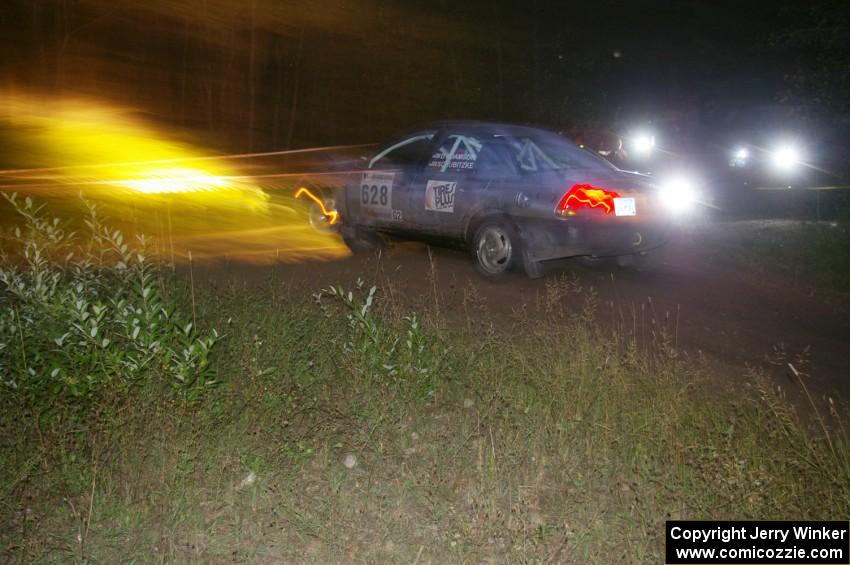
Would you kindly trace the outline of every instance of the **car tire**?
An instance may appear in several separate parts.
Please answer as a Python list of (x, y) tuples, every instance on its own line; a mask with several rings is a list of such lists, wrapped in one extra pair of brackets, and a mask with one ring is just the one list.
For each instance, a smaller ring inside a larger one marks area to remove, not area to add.
[(506, 221), (498, 219), (490, 219), (484, 221), (478, 226), (472, 239), (471, 251), (476, 269), (484, 278), (493, 279), (500, 278), (519, 264), (522, 254), (520, 238), (515, 228)]

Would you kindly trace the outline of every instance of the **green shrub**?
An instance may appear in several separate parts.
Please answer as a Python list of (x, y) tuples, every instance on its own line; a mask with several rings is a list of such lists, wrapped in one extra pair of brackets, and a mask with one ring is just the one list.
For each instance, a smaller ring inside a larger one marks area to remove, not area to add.
[(182, 393), (194, 397), (213, 383), (207, 358), (219, 335), (214, 329), (210, 335), (199, 335), (191, 319), (181, 313), (163, 292), (157, 266), (145, 253), (146, 243), (142, 236), (134, 245), (124, 241), (122, 233), (103, 224), (94, 205), (87, 203), (86, 238), (79, 237), (57, 218), (47, 219), (43, 206), (36, 206), (29, 197), (22, 199), (15, 195), (4, 196), (23, 220), (23, 225), (10, 230), (0, 252), (0, 386), (34, 405), (62, 397), (83, 399), (106, 387), (126, 388), (142, 380), (163, 377)]

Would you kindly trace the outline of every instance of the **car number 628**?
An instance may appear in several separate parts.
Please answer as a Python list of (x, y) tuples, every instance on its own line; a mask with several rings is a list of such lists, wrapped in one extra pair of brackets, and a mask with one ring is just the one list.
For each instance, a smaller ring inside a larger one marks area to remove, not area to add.
[(386, 185), (374, 185), (363, 184), (361, 188), (361, 202), (364, 206), (385, 207), (389, 205), (389, 187)]

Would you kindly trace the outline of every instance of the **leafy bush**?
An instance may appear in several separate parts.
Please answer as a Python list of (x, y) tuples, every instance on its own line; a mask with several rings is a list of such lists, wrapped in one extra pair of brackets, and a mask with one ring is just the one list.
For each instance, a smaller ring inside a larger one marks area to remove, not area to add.
[(42, 206), (37, 206), (29, 197), (21, 199), (13, 195), (4, 197), (23, 219), (23, 226), (13, 228), (0, 251), (0, 385), (31, 403), (47, 402), (58, 397), (85, 398), (105, 387), (128, 387), (141, 380), (162, 376), (184, 394), (193, 397), (212, 384), (208, 356), (219, 336), (214, 329), (210, 335), (200, 335), (189, 318), (181, 313), (161, 290), (157, 267), (145, 254), (146, 242), (142, 236), (134, 246), (124, 241), (122, 233), (103, 224), (94, 205), (88, 203), (87, 238), (80, 238), (57, 218), (47, 219)]

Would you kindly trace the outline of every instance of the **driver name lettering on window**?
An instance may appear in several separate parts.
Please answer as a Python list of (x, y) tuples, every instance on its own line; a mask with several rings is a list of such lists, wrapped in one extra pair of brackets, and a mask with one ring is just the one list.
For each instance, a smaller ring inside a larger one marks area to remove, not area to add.
[(427, 168), (432, 171), (446, 172), (451, 171), (469, 171), (474, 169), (482, 145), (480, 141), (474, 137), (457, 135), (449, 135), (446, 141), (432, 156)]

